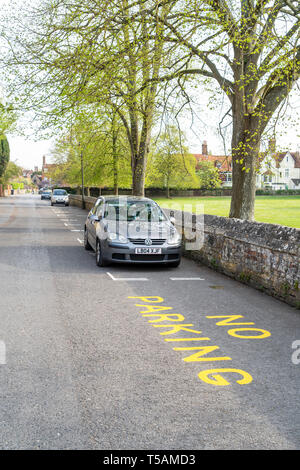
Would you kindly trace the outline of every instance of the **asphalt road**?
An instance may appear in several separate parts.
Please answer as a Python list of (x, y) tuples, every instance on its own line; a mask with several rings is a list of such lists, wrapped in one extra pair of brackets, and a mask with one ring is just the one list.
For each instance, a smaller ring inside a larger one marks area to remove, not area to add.
[[(300, 312), (279, 301), (186, 259), (179, 268), (119, 266), (97, 268), (93, 254), (86, 252), (82, 245), (85, 212), (78, 208), (52, 207), (35, 194), (0, 199), (0, 345), (6, 346), (6, 364), (0, 364), (0, 449), (300, 449), (300, 365), (292, 362), (292, 343), (300, 338)], [(228, 315), (242, 315), (238, 318), (207, 318)], [(185, 325), (188, 330), (177, 331), (174, 325)], [(158, 317), (162, 314), (170, 314), (174, 317)]]

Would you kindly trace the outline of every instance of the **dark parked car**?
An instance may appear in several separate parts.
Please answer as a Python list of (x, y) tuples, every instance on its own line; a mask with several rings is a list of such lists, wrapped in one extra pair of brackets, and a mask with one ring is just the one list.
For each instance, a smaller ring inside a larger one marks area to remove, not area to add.
[(157, 203), (150, 199), (141, 197), (111, 196), (99, 197), (87, 218), (84, 230), (84, 245), (87, 250), (92, 249), (96, 252), (96, 262), (98, 266), (105, 266), (111, 262), (124, 263), (160, 263), (175, 267), (180, 264), (181, 256), (181, 237), (173, 224), (173, 220), (169, 219)]
[(42, 194), (41, 195), (41, 200), (46, 199), (46, 200), (50, 200), (51, 199), (52, 191), (50, 190), (43, 190)]

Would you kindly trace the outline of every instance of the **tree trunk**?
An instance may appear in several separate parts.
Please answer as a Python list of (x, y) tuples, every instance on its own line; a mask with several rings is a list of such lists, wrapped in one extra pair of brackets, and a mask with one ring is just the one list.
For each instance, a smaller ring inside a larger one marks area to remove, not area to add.
[(145, 169), (145, 155), (141, 156), (140, 154), (135, 160), (135, 164), (132, 170), (132, 194), (136, 196), (144, 196), (144, 191)]
[(144, 196), (145, 173), (146, 169), (147, 158), (149, 151), (149, 147), (151, 135), (152, 117), (151, 112), (149, 110), (147, 114), (145, 111), (146, 116), (144, 116), (143, 121), (143, 125), (139, 145), (134, 154), (132, 158), (132, 185), (133, 195), (140, 196)]
[(256, 173), (259, 149), (260, 144), (259, 123), (257, 119), (252, 117), (244, 116), (233, 116), (232, 158), (232, 168), (233, 172), (232, 179), (232, 193), (230, 213), (230, 217), (254, 221), (255, 190), (256, 192)]
[(114, 194), (117, 195), (118, 195), (118, 162), (117, 143), (117, 134), (114, 128), (113, 130), (112, 141), (113, 161), (113, 170), (114, 190)]

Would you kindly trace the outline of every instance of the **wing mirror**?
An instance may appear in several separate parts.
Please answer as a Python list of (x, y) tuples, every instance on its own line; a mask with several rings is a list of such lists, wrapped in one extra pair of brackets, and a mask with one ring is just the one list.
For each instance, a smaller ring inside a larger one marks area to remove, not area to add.
[(93, 218), (93, 221), (96, 222), (100, 222), (100, 221), (103, 217), (103, 215), (101, 214), (97, 215), (96, 214)]

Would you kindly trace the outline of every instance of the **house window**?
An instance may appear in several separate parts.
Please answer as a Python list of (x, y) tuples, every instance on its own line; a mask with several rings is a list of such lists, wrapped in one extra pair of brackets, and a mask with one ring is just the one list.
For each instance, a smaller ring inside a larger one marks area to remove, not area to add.
[(289, 169), (285, 169), (285, 177), (288, 178), (289, 176)]
[(226, 176), (226, 182), (231, 182), (232, 181), (232, 177), (231, 173), (227, 173)]
[(264, 175), (264, 182), (272, 182), (272, 175)]

